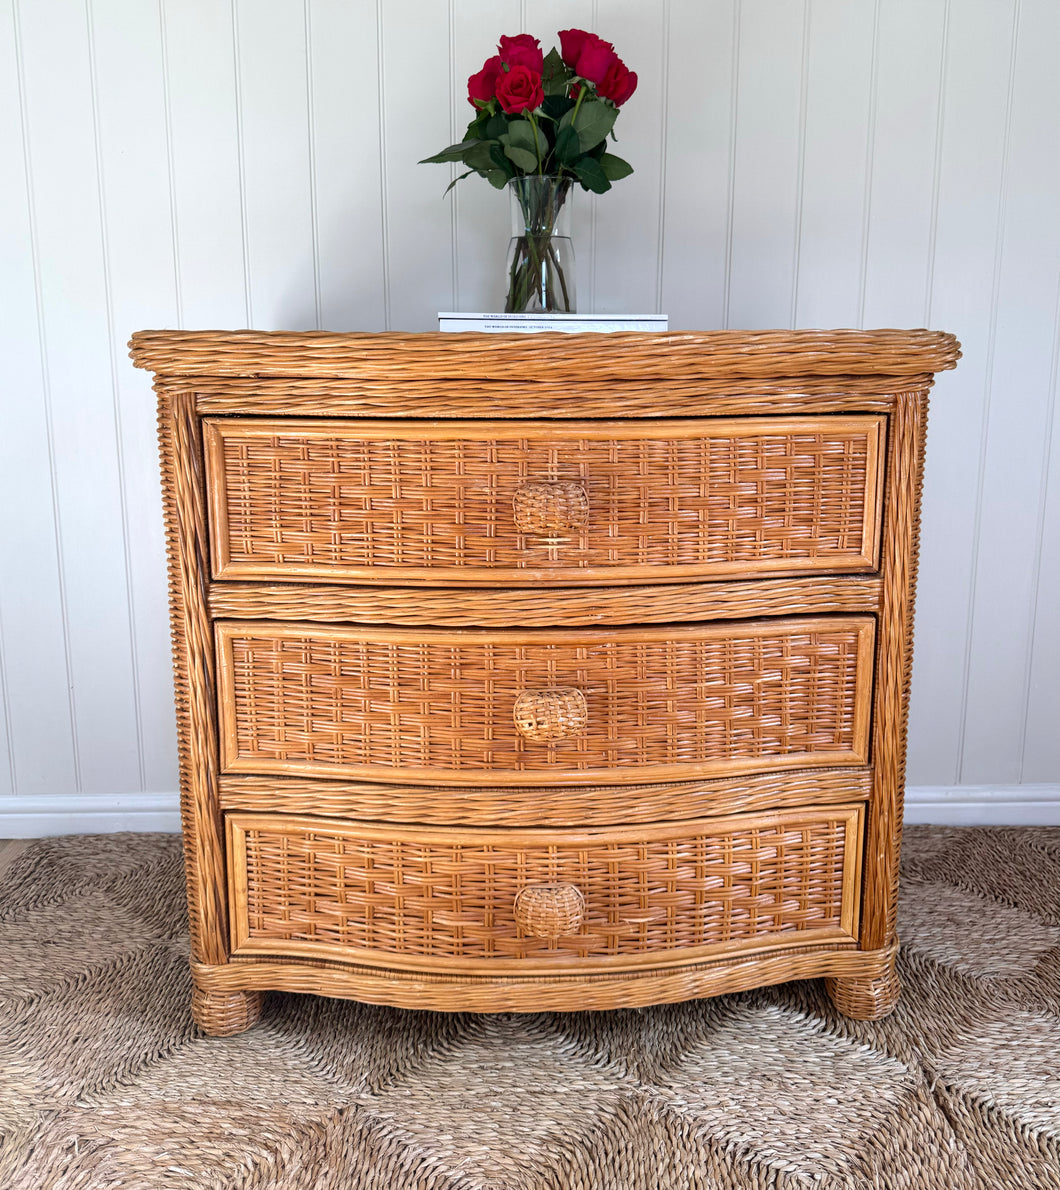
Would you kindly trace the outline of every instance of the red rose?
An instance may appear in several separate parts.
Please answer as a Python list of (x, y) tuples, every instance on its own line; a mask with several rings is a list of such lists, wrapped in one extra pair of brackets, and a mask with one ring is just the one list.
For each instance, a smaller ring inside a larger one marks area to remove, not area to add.
[(635, 91), (638, 79), (637, 74), (628, 70), (622, 60), (616, 57), (614, 61), (609, 67), (602, 81), (598, 83), (597, 88), (598, 94), (610, 100), (617, 106), (622, 105)]
[(488, 103), (495, 97), (498, 76), (502, 71), (502, 63), (499, 56), (494, 56), (487, 60), (482, 69), (468, 78), (468, 102), (477, 108)]
[(573, 69), (577, 62), (584, 40), (591, 35), (582, 30), (576, 29), (560, 30), (558, 34), (560, 40), (562, 61), (569, 67)]
[(573, 68), (576, 74), (592, 82), (598, 86), (603, 80), (612, 64), (618, 60), (612, 44), (605, 41), (593, 34), (587, 34), (582, 44), (578, 58)]
[(503, 110), (509, 114), (517, 114), (527, 109), (532, 110), (540, 106), (544, 99), (541, 74), (521, 65), (516, 65), (498, 77), (496, 88), (496, 96)]
[(540, 48), (539, 41), (528, 34), (521, 34), (515, 37), (501, 36), (498, 46), (498, 51), (501, 61), (510, 66), (522, 65), (534, 72), (540, 74), (543, 68), (543, 53)]

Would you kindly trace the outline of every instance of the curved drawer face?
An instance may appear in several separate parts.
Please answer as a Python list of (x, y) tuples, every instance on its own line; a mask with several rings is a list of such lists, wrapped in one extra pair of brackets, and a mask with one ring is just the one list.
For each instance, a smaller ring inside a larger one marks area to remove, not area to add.
[(711, 576), (871, 571), (878, 564), (884, 419), (880, 414), (609, 422), (440, 422), (348, 420), (207, 419), (203, 420), (213, 573), (221, 579), (312, 578), (333, 582), (525, 583), (628, 582)]
[(517, 785), (632, 783), (868, 762), (874, 621), (870, 616), (837, 616), (636, 628), (439, 631), (256, 622), (217, 623), (221, 765), (225, 773), (278, 774), (465, 785), (491, 784), (500, 778)]
[(307, 956), (417, 970), (546, 972), (569, 966), (578, 973), (675, 964), (775, 947), (855, 942), (863, 808), (848, 805), (623, 828), (562, 832), (542, 830), (469, 830), (371, 825), (318, 818), (246, 813), (227, 815), (233, 953)]

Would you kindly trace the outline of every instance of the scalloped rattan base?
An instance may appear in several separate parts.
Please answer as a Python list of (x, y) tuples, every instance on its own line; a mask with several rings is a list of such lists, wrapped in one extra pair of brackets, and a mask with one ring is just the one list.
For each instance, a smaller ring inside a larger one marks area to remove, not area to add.
[[(721, 961), (674, 968), (651, 968), (623, 974), (592, 976), (576, 975), (534, 978), (425, 975), (404, 971), (358, 967), (314, 961), (242, 960), (219, 966), (192, 963), (197, 997), (206, 989), (220, 1000), (233, 993), (269, 990), (315, 994), (401, 1008), (479, 1013), (600, 1010), (641, 1007), (732, 993), (794, 980), (824, 977), (831, 983), (837, 981), (867, 983), (881, 980), (894, 967), (897, 945), (878, 951), (811, 947), (769, 952), (735, 961)], [(209, 1032), (209, 1026), (196, 1015), (197, 1022)]]

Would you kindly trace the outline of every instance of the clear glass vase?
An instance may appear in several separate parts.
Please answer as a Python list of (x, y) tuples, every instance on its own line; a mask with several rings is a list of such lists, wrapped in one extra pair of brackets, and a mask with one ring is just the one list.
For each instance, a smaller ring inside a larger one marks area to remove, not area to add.
[(507, 185), (511, 196), (512, 236), (509, 245), (506, 270), (507, 294), (504, 308), (506, 313), (572, 313), (576, 311), (574, 251), (569, 232), (569, 197), (573, 178), (535, 175), (512, 178)]

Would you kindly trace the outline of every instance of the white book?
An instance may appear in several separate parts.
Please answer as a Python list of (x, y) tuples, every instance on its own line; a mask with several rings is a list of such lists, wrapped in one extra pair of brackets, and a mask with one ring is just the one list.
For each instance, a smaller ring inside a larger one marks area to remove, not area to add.
[(476, 313), (439, 312), (439, 331), (493, 333), (529, 333), (552, 332), (577, 333), (654, 332), (668, 331), (668, 316), (652, 314), (630, 315)]

